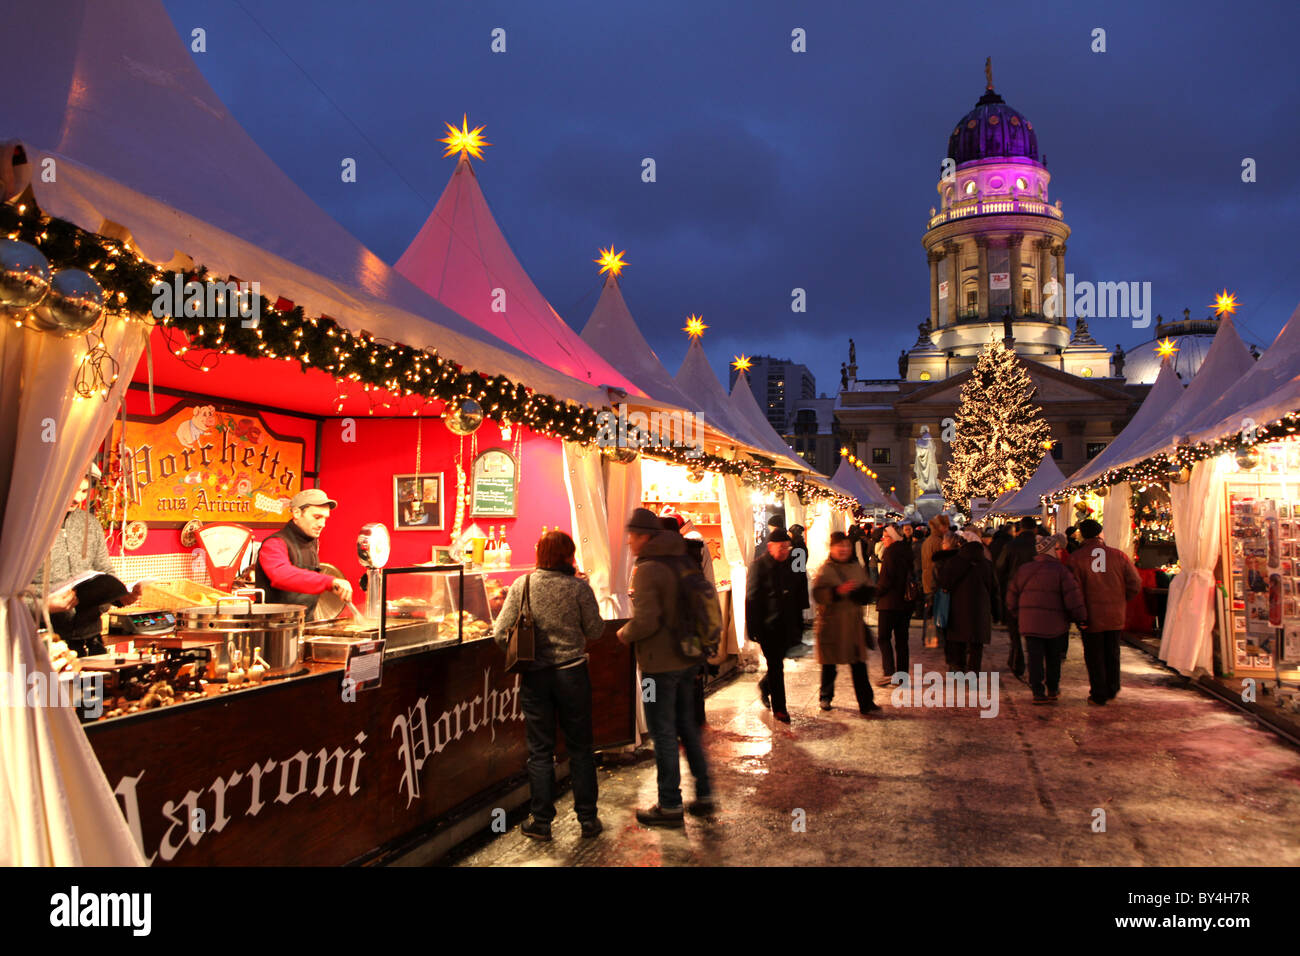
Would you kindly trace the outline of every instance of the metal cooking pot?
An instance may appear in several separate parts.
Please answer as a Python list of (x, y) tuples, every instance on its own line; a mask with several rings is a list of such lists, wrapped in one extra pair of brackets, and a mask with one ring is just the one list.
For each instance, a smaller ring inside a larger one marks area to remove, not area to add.
[(215, 661), (214, 679), (224, 680), (230, 666), (230, 644), (241, 651), (245, 670), (251, 664), (255, 648), (261, 647), (261, 656), (267, 663), (265, 678), (284, 676), (297, 670), (301, 659), (301, 647), (305, 610), (302, 605), (254, 603), (252, 597), (219, 598), (215, 605), (191, 607), (178, 611), (178, 636), (208, 639), (219, 638), (219, 659)]

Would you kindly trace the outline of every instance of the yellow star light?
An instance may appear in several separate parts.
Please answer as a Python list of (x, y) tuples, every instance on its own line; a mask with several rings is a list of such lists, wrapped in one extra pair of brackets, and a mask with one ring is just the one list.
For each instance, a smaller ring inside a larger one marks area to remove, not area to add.
[(743, 355), (736, 356), (731, 364), (733, 368), (740, 372), (746, 372), (751, 369), (752, 363), (748, 356)]
[(1172, 338), (1166, 338), (1156, 346), (1155, 351), (1162, 359), (1166, 357), (1171, 357), (1173, 353), (1179, 350)]
[(612, 244), (609, 248), (599, 250), (601, 257), (593, 261), (600, 265), (600, 273), (610, 272), (614, 277), (618, 277), (626, 264), (623, 259), (625, 251), (615, 253)]
[(701, 318), (693, 314), (688, 318), (686, 326), (683, 329), (691, 339), (700, 338), (708, 327)]
[(458, 129), (451, 124), (446, 124), (449, 135), (437, 142), (447, 144), (444, 157), (457, 153), (467, 153), (474, 158), (483, 159), (482, 147), (492, 144), (484, 140), (481, 135), (484, 127), (480, 126), (471, 131), (467, 125), (467, 114), (463, 114), (462, 128)]
[(1235, 294), (1229, 294), (1225, 287), (1221, 293), (1217, 295), (1214, 303), (1210, 306), (1215, 309), (1216, 317), (1220, 317), (1225, 313), (1230, 315), (1235, 313), (1238, 305)]

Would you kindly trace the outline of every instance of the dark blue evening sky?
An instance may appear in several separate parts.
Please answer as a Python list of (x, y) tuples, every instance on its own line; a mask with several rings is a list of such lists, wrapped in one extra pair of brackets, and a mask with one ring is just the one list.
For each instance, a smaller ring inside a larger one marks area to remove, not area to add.
[[(596, 249), (611, 242), (628, 253), (622, 289), (633, 314), (671, 373), (685, 354), (684, 317), (697, 311), (711, 327), (704, 344), (721, 378), (735, 352), (777, 354), (811, 366), (820, 391), (832, 392), (853, 335), (862, 378), (896, 376), (896, 358), (928, 311), (928, 270), (920, 242), (950, 130), (984, 91), (983, 59), (992, 55), (996, 90), (1033, 122), (1072, 235), (1066, 265), (1079, 281), (1151, 281), (1155, 312), (1203, 314), (1221, 286), (1238, 293), (1243, 338), (1266, 346), (1300, 300), (1298, 147), (1300, 3), (1276, 2), (903, 4), (667, 1), (644, 3), (532, 2), (431, 3), (426, 0), (164, 0), (180, 32), (205, 27), (209, 52), (195, 56), (207, 79), (258, 143), (314, 200), (387, 261), (394, 262), (426, 218), (455, 166), (436, 142), (464, 112), (493, 144), (477, 167), (484, 192), (517, 256), (559, 313), (580, 331), (598, 295)], [(1130, 346), (1152, 335), (1113, 318), (1090, 323), (1099, 342)], [(340, 182), (340, 160), (358, 159), (358, 183)], [(807, 289), (807, 314), (789, 311), (793, 287)], [(642, 158), (657, 160), (657, 183), (641, 183)], [(491, 30), (506, 29), (507, 53), (490, 52)], [(791, 52), (791, 30), (806, 29), (808, 53)], [(1240, 180), (1244, 157), (1258, 161), (1258, 182)], [(1105, 28), (1107, 53), (1091, 52), (1092, 30)]]

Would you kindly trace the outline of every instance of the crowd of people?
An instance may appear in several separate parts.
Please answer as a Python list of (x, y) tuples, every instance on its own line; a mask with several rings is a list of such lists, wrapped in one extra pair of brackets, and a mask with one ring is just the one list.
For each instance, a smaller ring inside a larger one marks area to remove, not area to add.
[[(879, 647), (883, 687), (909, 682), (911, 621), (919, 615), (926, 646), (942, 646), (949, 671), (980, 672), (995, 622), (1005, 625), (1009, 639), (1007, 669), (1028, 684), (1035, 705), (1057, 702), (1071, 624), (1081, 631), (1091, 706), (1103, 706), (1120, 692), (1119, 642), (1127, 603), (1141, 590), (1138, 575), (1127, 554), (1104, 543), (1100, 523), (1090, 520), (1052, 535), (1032, 517), (996, 529), (954, 528), (945, 514), (922, 526), (909, 523), (854, 526), (830, 536), (828, 559), (809, 576), (804, 528), (773, 518), (748, 570), (745, 603), (746, 637), (760, 647), (768, 669), (758, 683), (760, 700), (778, 722), (790, 723), (784, 675), (785, 657), (802, 641), (804, 610), (812, 607), (821, 710), (832, 709), (838, 667), (847, 664), (859, 713), (867, 717), (880, 713), (868, 674), (868, 652)], [(627, 544), (635, 560), (631, 585), (632, 611), (617, 639), (634, 647), (643, 682), (643, 703), (656, 758), (658, 802), (635, 813), (644, 826), (681, 828), (686, 814), (709, 816), (718, 810), (708, 759), (702, 743), (704, 661), (684, 653), (681, 637), (685, 575), (713, 576), (702, 538), (680, 520), (637, 508), (626, 525)], [(538, 540), (536, 571), (511, 585), (494, 632), (502, 646), (516, 621), (526, 585), (537, 635), (537, 657), (521, 678), (532, 814), (521, 830), (529, 837), (549, 841), (554, 815), (554, 757), (557, 725), (563, 731), (574, 780), (574, 806), (584, 838), (600, 834), (592, 740), (591, 684), (586, 665), (586, 644), (602, 633), (593, 591), (576, 566), (574, 540), (557, 530)], [(683, 802), (679, 745), (694, 780), (695, 800)], [(878, 636), (867, 624), (867, 606), (876, 608)]]

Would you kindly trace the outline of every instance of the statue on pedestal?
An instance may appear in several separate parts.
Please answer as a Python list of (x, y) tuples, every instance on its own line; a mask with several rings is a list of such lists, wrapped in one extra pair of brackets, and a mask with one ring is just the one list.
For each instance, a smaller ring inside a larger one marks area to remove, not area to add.
[(841, 363), (841, 390), (845, 392), (848, 388), (848, 376), (846, 363)]
[(1115, 348), (1114, 357), (1114, 367), (1116, 377), (1123, 377), (1126, 354), (1123, 348), (1118, 343)]
[(899, 377), (906, 379), (909, 361), (909, 358), (905, 350), (900, 350), (900, 354), (898, 359)]
[(919, 492), (923, 495), (936, 493), (940, 491), (935, 444), (927, 426), (923, 425), (920, 434), (916, 440), (914, 467), (914, 475)]
[(849, 338), (849, 365), (856, 365), (856, 347), (853, 338)]

